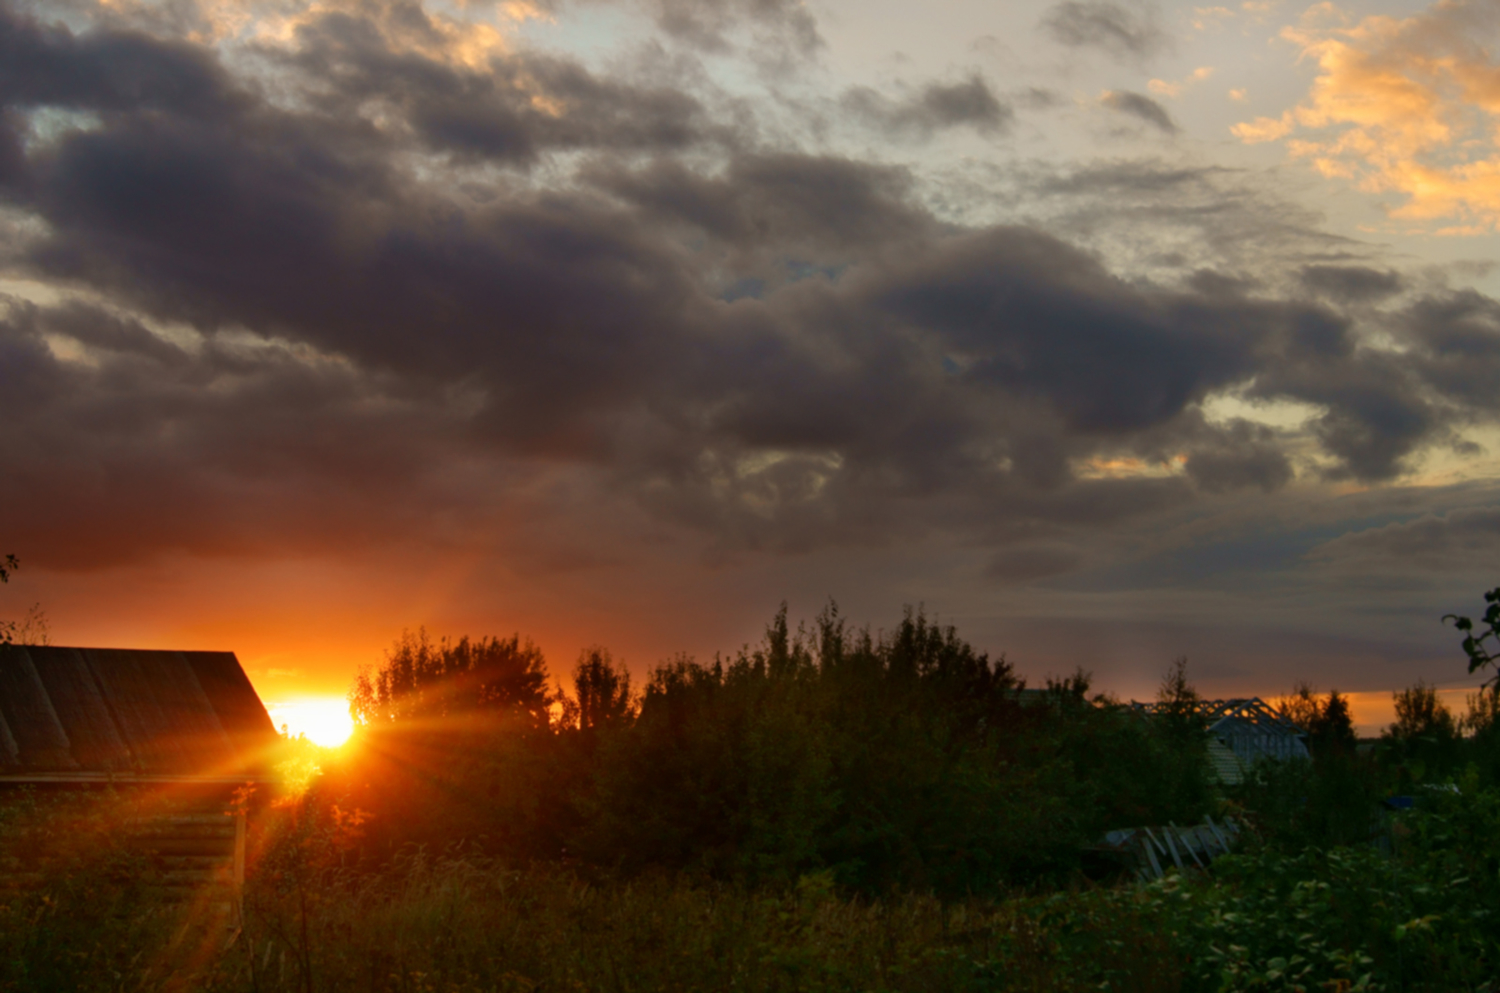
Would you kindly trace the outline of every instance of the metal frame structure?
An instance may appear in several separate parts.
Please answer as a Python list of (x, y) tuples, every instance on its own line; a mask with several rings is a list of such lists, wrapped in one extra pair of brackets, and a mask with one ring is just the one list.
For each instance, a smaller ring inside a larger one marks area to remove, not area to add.
[[(1305, 744), (1306, 730), (1277, 713), (1259, 697), (1195, 701), (1190, 711), (1203, 720), (1209, 733), (1231, 750), (1246, 768), (1266, 758), (1282, 760), (1311, 757)], [(1131, 705), (1148, 716), (1164, 712), (1171, 706), (1160, 703), (1137, 703)]]

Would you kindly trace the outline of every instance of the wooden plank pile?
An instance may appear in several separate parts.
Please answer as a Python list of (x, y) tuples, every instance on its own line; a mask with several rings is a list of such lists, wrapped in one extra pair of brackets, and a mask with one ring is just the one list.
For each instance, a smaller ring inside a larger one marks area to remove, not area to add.
[(1240, 826), (1233, 818), (1225, 817), (1220, 824), (1207, 815), (1203, 823), (1183, 828), (1169, 822), (1167, 826), (1131, 828), (1109, 832), (1097, 850), (1110, 853), (1142, 880), (1160, 879), (1173, 867), (1182, 872), (1206, 868), (1213, 859), (1228, 852), (1240, 833)]

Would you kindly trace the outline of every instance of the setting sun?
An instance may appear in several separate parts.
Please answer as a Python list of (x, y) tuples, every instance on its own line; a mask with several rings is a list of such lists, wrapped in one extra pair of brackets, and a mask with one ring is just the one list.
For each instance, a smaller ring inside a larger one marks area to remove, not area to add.
[(284, 728), (293, 737), (304, 735), (315, 744), (329, 748), (341, 746), (353, 732), (353, 724), (347, 700), (340, 696), (306, 696), (278, 702), (267, 702), (267, 709), (277, 728)]

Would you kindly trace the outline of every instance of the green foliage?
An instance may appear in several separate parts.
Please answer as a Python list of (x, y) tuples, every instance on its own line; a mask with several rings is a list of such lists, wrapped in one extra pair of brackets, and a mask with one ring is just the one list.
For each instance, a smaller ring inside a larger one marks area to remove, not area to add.
[(1307, 725), (1309, 750), (1316, 756), (1345, 756), (1354, 754), (1357, 743), (1351, 713), (1346, 699), (1336, 689), (1331, 691), (1320, 709)]
[(655, 668), (636, 697), (628, 673), (602, 647), (585, 650), (572, 673), (572, 693), (549, 694), (545, 659), (518, 639), (432, 643), (424, 633), (403, 636), (378, 672), (361, 674), (350, 699), (362, 728), (354, 746), (326, 764), (312, 800), (370, 815), (358, 859), (380, 863), (409, 843), (436, 849), (460, 843), (509, 859), (568, 857), (634, 874), (661, 868), (750, 884), (780, 884), (827, 869), (840, 886), (872, 895), (906, 887), (952, 896), (1065, 878), (1079, 870), (1083, 849), (1110, 828), (1200, 818), (1212, 802), (1201, 723), (1182, 667), (1170, 679), (1159, 720), (1089, 693), (1082, 673), (1028, 692), (1003, 659), (993, 662), (946, 628), (910, 609), (888, 633), (852, 629), (831, 604), (811, 625), (792, 630), (783, 606), (758, 645), (706, 664), (684, 656)]
[(1153, 822), (1197, 820), (1213, 803), (1209, 776), (1207, 725), (1199, 709), (1201, 698), (1186, 677), (1187, 658), (1178, 658), (1165, 674), (1159, 689), (1153, 730), (1160, 745), (1148, 761), (1168, 795), (1157, 812), (1167, 814)]
[(1473, 989), (1495, 976), (1500, 960), (1492, 923), (1500, 906), (1496, 855), (1489, 841), (1500, 828), (1500, 793), (1479, 790), (1471, 781), (1466, 789), (1434, 792), (1430, 806), (1393, 818), (1394, 856), (1370, 845), (1325, 850), (1310, 848), (1296, 854), (1267, 853), (1223, 860), (1215, 866), (1215, 885), (1203, 891), (1208, 922), (1224, 922), (1226, 933), (1209, 944), (1227, 952), (1232, 944), (1246, 950), (1239, 958), (1261, 968), (1277, 957), (1314, 971), (1296, 981), (1308, 988), (1343, 978), (1356, 986), (1368, 974), (1367, 988), (1418, 990)]
[[(1398, 696), (1398, 721), (1381, 749), (1357, 752), (1342, 697), (1301, 690), (1281, 703), (1315, 738), (1312, 761), (1261, 764), (1228, 802), (1247, 829), (1241, 853), (1147, 884), (1090, 885), (1078, 874), (1080, 850), (1110, 827), (1197, 820), (1212, 803), (1198, 702), (1181, 660), (1165, 673), (1153, 715), (1094, 695), (1082, 671), (1028, 691), (1003, 660), (992, 661), (917, 611), (883, 634), (849, 628), (831, 605), (810, 628), (790, 629), (783, 607), (759, 645), (707, 664), (683, 657), (656, 668), (636, 696), (627, 671), (600, 647), (582, 653), (569, 695), (552, 691), (542, 654), (519, 639), (448, 642), (404, 635), (379, 672), (362, 674), (351, 701), (363, 724), (354, 749), (301, 757), (325, 766), (307, 791), (263, 810), (254, 822), (245, 922), (234, 944), (195, 907), (164, 904), (119, 828), (142, 813), (125, 797), (51, 799), (21, 792), (0, 808), (0, 858), (7, 873), (27, 870), (30, 885), (0, 889), (0, 990), (432, 991), (988, 991), (1490, 991), (1499, 972), (1500, 790), (1493, 788), (1500, 705), (1485, 692), (1458, 723), (1422, 683)], [(1418, 798), (1415, 810), (1383, 813), (1378, 801), (1399, 786)], [(1457, 749), (1446, 765), (1420, 750), (1436, 740)]]
[(518, 634), (509, 639), (485, 638), (472, 642), (466, 636), (455, 643), (445, 638), (433, 645), (423, 629), (415, 635), (405, 631), (376, 673), (360, 672), (350, 693), (350, 712), (360, 724), (374, 726), (454, 719), (480, 712), (519, 717), (538, 727), (548, 726), (553, 699), (549, 691), (549, 675), (541, 651), (529, 641), (523, 644)]
[(204, 938), (221, 943), (225, 918), (202, 913), (202, 907), (166, 901), (148, 856), (133, 836), (145, 814), (169, 811), (158, 801), (145, 808), (141, 796), (109, 792), (45, 794), (28, 789), (0, 794), (0, 991), (156, 989), (201, 950)]
[(1307, 735), (1306, 742), (1310, 752), (1316, 757), (1353, 755), (1356, 750), (1357, 740), (1347, 700), (1335, 689), (1320, 698), (1306, 681), (1298, 681), (1291, 694), (1275, 701), (1274, 708), (1278, 715), (1302, 729)]
[(583, 650), (573, 672), (574, 699), (563, 698), (562, 726), (576, 728), (590, 738), (607, 729), (617, 729), (635, 718), (636, 708), (629, 671), (616, 663), (606, 648), (596, 646)]
[(832, 606), (809, 629), (790, 630), (783, 607), (760, 646), (705, 665), (684, 657), (652, 672), (635, 718), (604, 733), (578, 805), (580, 829), (572, 850), (597, 863), (639, 870), (651, 866), (707, 872), (716, 878), (776, 882), (827, 868), (842, 886), (873, 894), (903, 885), (954, 896), (1076, 871), (1080, 849), (1111, 827), (1200, 816), (1209, 802), (1201, 725), (1150, 721), (1108, 701), (1087, 699), (1087, 679), (1080, 676), (1028, 694), (1003, 660), (991, 662), (947, 629), (910, 610), (894, 630), (880, 636), (849, 628)]
[(1312, 760), (1257, 763), (1244, 784), (1232, 792), (1242, 814), (1255, 828), (1262, 844), (1281, 853), (1298, 852), (1310, 847), (1319, 849), (1369, 844), (1378, 832), (1381, 800), (1390, 794), (1391, 775), (1372, 757), (1338, 751)]
[[(1480, 620), (1482, 625), (1476, 634), (1475, 622), (1468, 617), (1454, 614), (1445, 615), (1443, 621), (1451, 619), (1457, 629), (1465, 633), (1462, 648), (1468, 659), (1468, 672), (1472, 674), (1500, 661), (1500, 655), (1495, 652), (1500, 646), (1500, 586), (1484, 593), (1483, 597), (1487, 607)], [(1495, 694), (1500, 694), (1500, 671), (1482, 685), (1492, 687)]]
[(1462, 722), (1462, 729), (1468, 736), (1466, 740), (1467, 762), (1473, 765), (1483, 783), (1492, 787), (1500, 786), (1500, 694), (1482, 691), (1467, 697), (1467, 712)]
[(1381, 735), (1387, 763), (1398, 770), (1404, 786), (1421, 781), (1441, 781), (1457, 772), (1466, 755), (1459, 722), (1438, 698), (1434, 688), (1421, 682), (1393, 695), (1397, 720)]
[[(104, 904), (95, 913), (78, 901), (28, 934), (27, 925), (0, 929), (11, 989), (285, 991), (295, 990), (438, 991), (764, 991), (1139, 991), (1143, 993), (1230, 993), (1357, 990), (1427, 993), (1484, 989), (1500, 969), (1500, 939), (1492, 926), (1500, 907), (1500, 854), (1489, 841), (1500, 828), (1500, 792), (1479, 788), (1471, 777), (1389, 823), (1390, 851), (1367, 845), (1281, 851), (1268, 848), (1218, 859), (1209, 873), (1176, 874), (1152, 883), (944, 901), (902, 890), (878, 899), (843, 896), (832, 870), (756, 887), (654, 871), (623, 878), (547, 863), (517, 869), (485, 857), (409, 850), (377, 872), (351, 872), (341, 861), (359, 827), (296, 804), (275, 808), (256, 823), (244, 930), (235, 943), (190, 941), (193, 956), (181, 953), (180, 919), (146, 903)], [(76, 872), (69, 885), (99, 901), (102, 877)]]

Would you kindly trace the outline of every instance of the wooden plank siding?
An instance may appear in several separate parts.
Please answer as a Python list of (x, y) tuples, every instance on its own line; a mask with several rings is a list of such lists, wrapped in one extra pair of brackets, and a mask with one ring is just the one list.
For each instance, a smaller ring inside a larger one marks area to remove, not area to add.
[[(238, 924), (242, 910), (246, 849), (246, 815), (242, 813), (179, 814), (156, 817), (120, 825), (113, 839), (145, 862), (146, 880), (158, 897), (173, 902), (204, 899), (232, 910), (232, 924)], [(46, 858), (24, 864), (13, 858), (0, 859), (0, 890), (25, 891), (46, 885), (53, 862)]]

